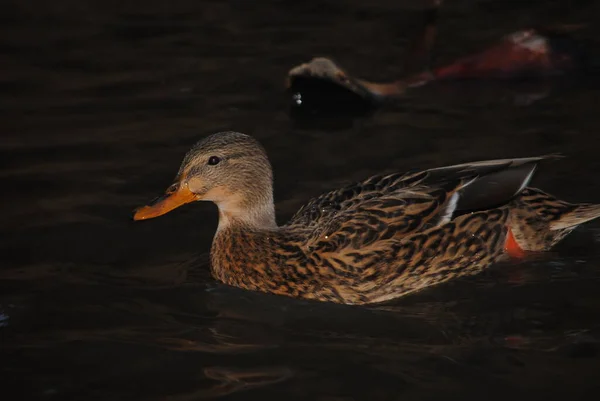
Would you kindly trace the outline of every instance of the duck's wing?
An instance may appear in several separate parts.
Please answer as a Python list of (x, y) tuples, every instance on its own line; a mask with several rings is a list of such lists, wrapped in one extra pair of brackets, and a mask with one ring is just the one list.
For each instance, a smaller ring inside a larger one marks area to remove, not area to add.
[(305, 228), (311, 233), (307, 241), (309, 245), (319, 244), (336, 250), (346, 247), (359, 248), (379, 240), (403, 237), (447, 222), (457, 213), (473, 210), (483, 210), (505, 204), (525, 188), (532, 176), (538, 162), (551, 156), (496, 160), (463, 164), (404, 174), (395, 174), (375, 176), (367, 180), (315, 198), (296, 213), (287, 226)]
[(323, 194), (312, 199), (299, 209), (286, 225), (291, 226), (315, 227), (325, 223), (338, 214), (354, 208), (359, 203), (388, 196), (394, 197), (403, 195), (403, 189), (421, 186), (454, 185), (459, 186), (462, 181), (475, 180), (468, 187), (463, 189), (457, 210), (475, 210), (506, 202), (526, 186), (533, 173), (538, 162), (547, 159), (559, 157), (555, 154), (537, 157), (512, 159), (502, 159), (460, 164), (421, 171), (375, 175), (364, 181), (355, 183)]
[(460, 199), (455, 210), (459, 212), (482, 210), (504, 204), (522, 191), (529, 183), (540, 161), (560, 158), (563, 156), (556, 154), (542, 156), (508, 159), (499, 159), (467, 163), (431, 169), (427, 170), (422, 184), (432, 183), (463, 178), (474, 177), (474, 181), (460, 192)]
[(465, 182), (457, 182), (456, 184), (437, 187), (428, 187), (418, 186), (400, 189), (393, 193), (386, 195), (381, 195), (356, 202), (348, 206), (342, 211), (330, 215), (325, 219), (321, 219), (321, 224), (313, 226), (307, 239), (308, 247), (329, 251), (334, 251), (346, 248), (361, 249), (381, 240), (398, 239), (412, 233), (436, 226), (450, 219), (456, 205), (459, 190)]
[[(369, 200), (376, 199), (389, 195), (394, 196), (397, 191), (413, 184), (421, 179), (418, 173), (395, 173), (384, 175), (384, 174), (371, 177), (364, 181), (351, 184), (336, 190), (325, 193), (317, 197), (313, 198), (298, 210), (286, 225), (289, 226), (299, 226), (307, 228), (316, 227), (327, 223), (332, 218), (339, 214), (353, 209), (356, 205)], [(409, 178), (415, 176), (414, 181)]]

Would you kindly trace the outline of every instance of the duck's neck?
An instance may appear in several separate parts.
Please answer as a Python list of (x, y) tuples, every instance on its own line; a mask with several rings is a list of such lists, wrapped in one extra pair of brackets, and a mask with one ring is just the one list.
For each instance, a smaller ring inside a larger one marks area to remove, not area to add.
[(272, 193), (262, 199), (258, 202), (237, 202), (234, 200), (227, 202), (221, 202), (217, 204), (219, 211), (219, 223), (217, 233), (221, 232), (227, 229), (240, 227), (241, 228), (256, 229), (260, 230), (276, 228), (275, 211)]
[(371, 94), (377, 98), (383, 99), (383, 98), (399, 96), (404, 95), (406, 91), (406, 84), (402, 81), (397, 81), (389, 83), (378, 83), (357, 79), (357, 82), (367, 89)]

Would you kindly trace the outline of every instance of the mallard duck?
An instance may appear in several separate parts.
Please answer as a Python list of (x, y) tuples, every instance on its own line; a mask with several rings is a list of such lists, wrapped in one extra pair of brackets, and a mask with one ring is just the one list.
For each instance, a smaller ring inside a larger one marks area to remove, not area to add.
[(302, 93), (294, 91), (295, 82), (308, 79), (324, 81), (338, 86), (356, 95), (369, 103), (377, 103), (404, 95), (408, 88), (422, 85), (431, 80), (432, 74), (421, 72), (429, 70), (431, 54), (437, 30), (437, 19), (443, 0), (432, 0), (423, 11), (423, 17), (422, 26), (412, 42), (402, 67), (404, 78), (390, 82), (378, 83), (354, 77), (349, 74), (332, 60), (324, 57), (317, 57), (306, 63), (301, 64), (289, 70), (286, 84), (287, 88), (293, 92), (293, 99), (297, 106), (303, 103)]
[(201, 140), (186, 154), (175, 180), (163, 197), (135, 211), (134, 220), (143, 220), (160, 216), (184, 204), (195, 201), (213, 201), (219, 208), (219, 221), (211, 251), (211, 270), (214, 277), (224, 283), (245, 289), (314, 300), (351, 304), (380, 303), (461, 276), (476, 274), (506, 255), (520, 256), (527, 251), (541, 251), (549, 249), (578, 225), (600, 216), (600, 205), (567, 203), (527, 185), (540, 162), (557, 156), (482, 161), (407, 173), (384, 174), (326, 193), (311, 200), (296, 213), (286, 225), (277, 226), (275, 216), (272, 169), (265, 151), (254, 137), (236, 132), (221, 132)]
[[(568, 34), (583, 27), (580, 25), (564, 25), (551, 27), (521, 30), (508, 35), (494, 45), (481, 52), (461, 58), (447, 65), (430, 69), (427, 65), (426, 70), (407, 74), (402, 78), (394, 81), (377, 83), (352, 76), (332, 60), (324, 57), (318, 57), (290, 69), (287, 79), (287, 86), (294, 94), (294, 101), (301, 101), (301, 93), (293, 89), (295, 82), (300, 79), (317, 79), (334, 84), (374, 104), (395, 99), (404, 95), (408, 89), (421, 86), (433, 81), (481, 78), (495, 78), (506, 79), (528, 77), (538, 77), (559, 74), (576, 67), (581, 63), (584, 56), (584, 50), (577, 46)], [(430, 36), (425, 35), (428, 39), (423, 41), (421, 53), (429, 53), (432, 43), (433, 26), (426, 31)]]

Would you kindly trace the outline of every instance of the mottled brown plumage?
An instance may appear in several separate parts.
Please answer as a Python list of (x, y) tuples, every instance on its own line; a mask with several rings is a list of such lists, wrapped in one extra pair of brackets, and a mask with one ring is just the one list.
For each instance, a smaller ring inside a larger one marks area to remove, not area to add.
[(518, 249), (529, 251), (547, 250), (579, 224), (600, 216), (600, 206), (568, 204), (537, 189), (526, 187), (538, 163), (550, 156), (477, 162), (402, 174), (379, 175), (312, 199), (283, 226), (276, 226), (272, 188), (272, 172), (265, 150), (251, 136), (233, 132), (213, 134), (197, 143), (185, 157), (175, 182), (164, 197), (149, 206), (138, 209), (134, 218), (140, 220), (155, 217), (193, 200), (211, 200), (219, 206), (219, 224), (211, 250), (211, 265), (213, 276), (224, 283), (246, 289), (315, 300), (352, 304), (383, 302), (460, 276), (476, 274), (504, 256), (511, 231)]

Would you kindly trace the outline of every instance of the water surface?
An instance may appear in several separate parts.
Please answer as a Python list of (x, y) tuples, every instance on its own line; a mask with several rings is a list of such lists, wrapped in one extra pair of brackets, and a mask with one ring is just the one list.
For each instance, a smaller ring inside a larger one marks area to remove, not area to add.
[[(319, 304), (241, 291), (215, 283), (208, 270), (208, 252), (217, 221), (216, 207), (206, 204), (189, 205), (159, 219), (133, 224), (130, 211), (153, 198), (170, 184), (185, 153), (195, 141), (218, 130), (236, 130), (255, 135), (267, 149), (275, 171), (275, 191), (278, 222), (284, 222), (311, 196), (383, 170), (406, 170), (490, 158), (517, 157), (559, 152), (569, 157), (541, 166), (533, 184), (567, 200), (600, 202), (598, 80), (592, 76), (537, 84), (471, 83), (435, 85), (412, 92), (405, 100), (360, 118), (322, 119), (310, 124), (291, 118), (284, 82), (288, 69), (317, 55), (330, 56), (355, 74), (379, 81), (395, 77), (418, 15), (419, 2), (262, 1), (89, 2), (37, 0), (26, 3), (9, 0), (3, 7), (0, 46), (1, 185), (4, 191), (0, 221), (0, 334), (2, 398), (18, 400), (192, 400), (209, 398), (283, 400), (540, 399), (597, 397), (600, 362), (600, 225), (596, 222), (579, 229), (551, 254), (528, 262), (499, 265), (476, 277), (461, 279), (373, 309)], [(589, 23), (587, 38), (598, 38), (599, 5), (593, 1), (489, 1), (450, 0), (442, 12), (436, 58), (438, 64), (483, 47), (507, 33), (540, 23)]]

